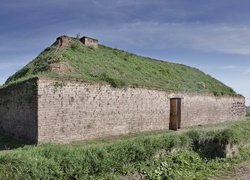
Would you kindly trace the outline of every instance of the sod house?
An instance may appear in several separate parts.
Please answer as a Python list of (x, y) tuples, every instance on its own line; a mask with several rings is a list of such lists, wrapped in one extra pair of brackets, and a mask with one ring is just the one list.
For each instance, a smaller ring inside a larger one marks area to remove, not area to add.
[[(65, 36), (60, 36), (53, 45), (47, 48), (35, 59), (7, 80), (5, 85), (0, 90), (0, 133), (34, 143), (43, 143), (47, 142), (66, 143), (91, 139), (139, 132), (169, 129), (176, 130), (185, 126), (210, 124), (221, 122), (242, 120), (245, 116), (245, 98), (237, 94), (229, 87), (197, 69), (183, 65), (142, 57), (134, 54), (100, 45), (97, 40), (72, 38)], [(84, 42), (90, 42), (95, 48), (87, 46)]]

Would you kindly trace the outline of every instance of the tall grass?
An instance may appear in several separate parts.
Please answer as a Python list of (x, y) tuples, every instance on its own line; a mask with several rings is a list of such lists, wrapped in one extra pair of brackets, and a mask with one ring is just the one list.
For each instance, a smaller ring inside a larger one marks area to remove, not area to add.
[[(212, 173), (208, 173), (206, 176), (213, 174), (220, 162), (216, 161), (217, 157), (222, 157), (221, 154), (215, 153), (215, 149), (210, 151), (205, 151), (208, 147), (213, 146), (213, 143), (223, 146), (225, 142), (239, 144), (249, 141), (250, 120), (246, 120), (233, 125), (223, 130), (213, 131), (201, 131), (193, 130), (182, 133), (171, 132), (161, 133), (157, 135), (141, 136), (121, 139), (112, 143), (102, 143), (98, 145), (92, 144), (88, 145), (74, 144), (69, 145), (47, 144), (37, 146), (26, 146), (16, 150), (0, 152), (0, 179), (92, 179), (109, 179), (139, 172), (144, 176), (150, 179), (159, 175), (152, 169), (162, 170), (160, 173), (167, 177), (172, 177), (167, 169), (172, 169), (173, 173), (179, 172), (184, 176), (185, 173), (196, 172), (196, 177), (200, 177), (202, 173), (205, 173), (209, 170), (204, 166), (209, 166)], [(173, 155), (168, 154), (170, 149), (185, 150)], [(232, 162), (238, 162), (241, 160), (235, 160)], [(191, 178), (195, 174), (189, 174)], [(155, 158), (157, 154), (159, 159)], [(177, 168), (178, 164), (181, 168)], [(223, 162), (226, 160), (222, 158)], [(180, 171), (182, 167), (183, 171)], [(183, 167), (188, 166), (188, 168)]]
[(124, 173), (124, 165), (132, 163), (141, 162), (151, 158), (159, 149), (182, 146), (188, 142), (187, 140), (175, 135), (165, 136), (158, 138), (141, 138), (119, 142), (102, 146), (83, 148), (85, 147), (78, 146), (60, 145), (50, 144), (42, 145), (37, 147), (27, 146), (21, 149), (10, 152), (5, 152), (0, 154), (0, 175), (1, 179), (10, 178), (25, 177), (25, 179), (39, 178), (50, 179), (82, 179), (102, 175), (108, 173)]

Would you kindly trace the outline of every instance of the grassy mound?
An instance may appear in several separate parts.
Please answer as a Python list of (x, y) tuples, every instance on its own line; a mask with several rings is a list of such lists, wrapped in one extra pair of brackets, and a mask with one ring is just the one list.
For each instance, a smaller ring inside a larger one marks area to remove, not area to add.
[(140, 56), (124, 51), (100, 45), (97, 49), (85, 46), (77, 39), (71, 38), (71, 45), (65, 49), (59, 49), (54, 46), (49, 47), (42, 52), (38, 57), (12, 76), (6, 81), (6, 84), (36, 76), (42, 76), (62, 78), (77, 78), (82, 79), (85, 81), (109, 82), (113, 87), (121, 88), (122, 87), (146, 87), (166, 90), (183, 91), (210, 92), (216, 95), (236, 95), (233, 89), (225, 85), (219, 81), (195, 68), (194, 68), (179, 64), (156, 60)]

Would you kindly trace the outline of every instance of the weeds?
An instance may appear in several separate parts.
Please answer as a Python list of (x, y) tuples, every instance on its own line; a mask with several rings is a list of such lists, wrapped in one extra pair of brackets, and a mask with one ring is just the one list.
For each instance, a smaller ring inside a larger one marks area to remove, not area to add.
[[(182, 143), (180, 136), (166, 136), (168, 135), (156, 138), (151, 137), (145, 138), (142, 137), (131, 140), (129, 139), (122, 142), (118, 142), (102, 146), (85, 148), (81, 146), (72, 146), (48, 144), (35, 147), (31, 146), (27, 146), (22, 149), (16, 150), (10, 153), (6, 152), (0, 154), (0, 175), (2, 175), (2, 179), (9, 177), (11, 177), (15, 179), (14, 174), (19, 174), (17, 175), (26, 179), (40, 178), (45, 172), (46, 176), (46, 179), (59, 179), (63, 178), (70, 179), (80, 179), (95, 176), (102, 176), (108, 173), (123, 174), (127, 172), (125, 165), (142, 162), (152, 158), (153, 156), (159, 149), (171, 147), (179, 147)], [(11, 159), (7, 165), (12, 167), (6, 168), (6, 159)], [(187, 143), (184, 137), (185, 142), (183, 144)]]
[(207, 161), (206, 160), (201, 158), (199, 154), (195, 152), (186, 150), (184, 150), (177, 153), (173, 153), (167, 156), (164, 156), (158, 159), (156, 159), (152, 162), (146, 162), (140, 165), (146, 167), (140, 171), (144, 176), (147, 179), (177, 179), (175, 180), (182, 179), (207, 179), (213, 175), (216, 171), (221, 170), (228, 167), (228, 163), (223, 163), (215, 160)]
[[(69, 145), (46, 144), (38, 146), (25, 146), (16, 150), (11, 151), (7, 151), (0, 153), (0, 179), (17, 179), (20, 177), (27, 179), (118, 179), (122, 176), (133, 176), (134, 173), (138, 173), (146, 179), (181, 179), (185, 176), (185, 179), (205, 179), (219, 172), (220, 170), (225, 169), (236, 163), (250, 159), (249, 151), (242, 149), (238, 155), (230, 159), (222, 158), (220, 152), (223, 152), (223, 148), (224, 142), (233, 143), (243, 143), (249, 140), (249, 134), (245, 131), (249, 131), (250, 125), (250, 121), (246, 120), (235, 124), (230, 124), (228, 128), (222, 130), (212, 131), (207, 131), (191, 130), (181, 134), (171, 131), (163, 131), (152, 133), (139, 134), (133, 137), (125, 136), (115, 141), (102, 140), (81, 144), (81, 143)], [(175, 153), (168, 153), (172, 149), (176, 149)]]

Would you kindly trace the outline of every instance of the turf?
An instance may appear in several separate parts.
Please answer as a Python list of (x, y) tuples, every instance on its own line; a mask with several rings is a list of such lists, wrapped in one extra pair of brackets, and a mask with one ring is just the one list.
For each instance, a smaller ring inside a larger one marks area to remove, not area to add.
[[(185, 65), (152, 59), (151, 58), (139, 56), (135, 54), (114, 48), (112, 48), (102, 45), (97, 48), (88, 47), (84, 45), (77, 38), (71, 38), (73, 43), (67, 48), (58, 50), (55, 46), (51, 46), (45, 49), (41, 54), (28, 64), (6, 80), (6, 85), (36, 76), (43, 76), (57, 78), (75, 78), (90, 82), (108, 83), (117, 88), (130, 87), (144, 87), (151, 88), (174, 91), (184, 91), (207, 92), (212, 93), (215, 95), (236, 95), (235, 91), (221, 82), (199, 70)], [(66, 64), (70, 67), (61, 73), (50, 71), (52, 64), (59, 64), (62, 63)]]

